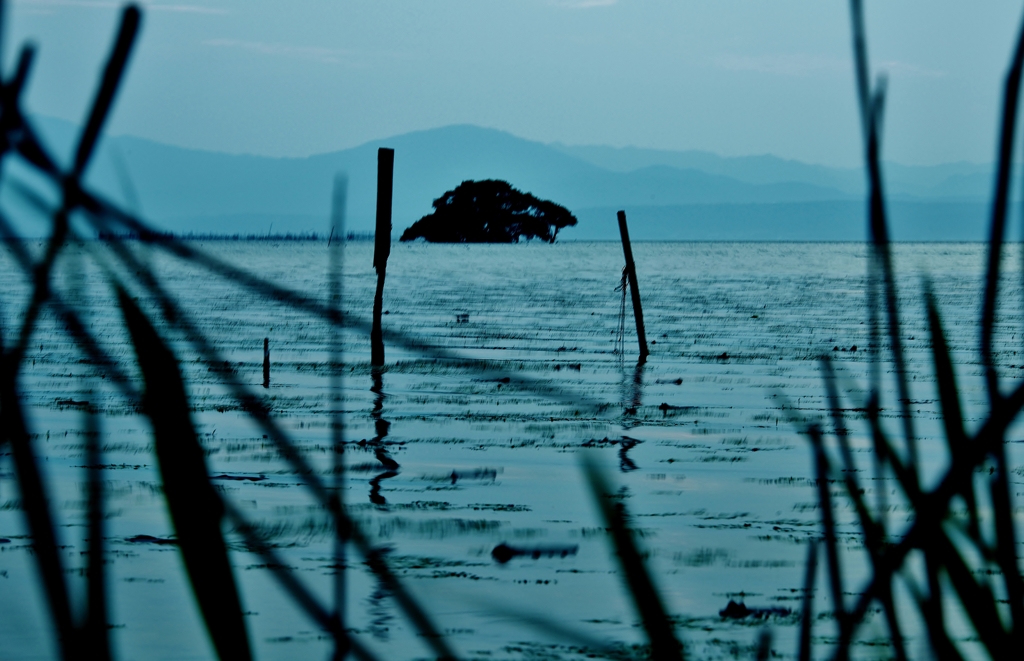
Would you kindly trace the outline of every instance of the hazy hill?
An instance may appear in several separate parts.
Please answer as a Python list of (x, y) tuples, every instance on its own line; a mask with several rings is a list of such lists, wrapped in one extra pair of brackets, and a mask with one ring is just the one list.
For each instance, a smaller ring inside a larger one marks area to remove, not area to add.
[[(332, 181), (339, 171), (349, 178), (348, 230), (366, 232), (373, 228), (377, 147), (395, 148), (394, 236), (430, 210), (432, 200), (467, 179), (506, 179), (518, 188), (566, 206), (580, 218), (580, 225), (565, 232), (564, 240), (615, 239), (614, 210), (624, 207), (630, 215), (632, 235), (638, 239), (707, 239), (858, 240), (863, 237), (863, 179), (859, 172), (789, 161), (770, 156), (726, 158), (707, 153), (551, 145), (521, 139), (501, 131), (470, 126), (452, 126), (406, 134), (344, 150), (302, 158), (273, 158), (190, 150), (126, 136), (105, 138), (88, 177), (94, 186), (141, 213), (163, 229), (174, 231), (244, 233), (326, 231)], [(887, 165), (895, 226), (913, 209), (913, 237), (896, 230), (896, 238), (946, 239), (983, 238), (981, 201), (988, 193), (987, 167), (967, 164), (919, 168)], [(78, 132), (70, 123), (44, 118), (37, 125), (46, 142), (67, 159)], [(4, 190), (4, 204), (10, 208), (11, 194)]]
[[(862, 168), (837, 168), (784, 159), (770, 155), (727, 157), (697, 150), (679, 151), (644, 149), (634, 147), (618, 148), (603, 146), (569, 146), (553, 142), (553, 148), (602, 168), (619, 172), (628, 172), (656, 166), (690, 169), (727, 176), (746, 183), (763, 184), (802, 182), (859, 196), (864, 194), (866, 186)], [(906, 166), (894, 163), (884, 164), (888, 194), (894, 198), (983, 198), (991, 194), (992, 166), (960, 162), (933, 166)]]
[(770, 184), (790, 182), (803, 182), (841, 191), (849, 195), (860, 194), (864, 186), (864, 179), (860, 170), (835, 168), (813, 165), (768, 155), (750, 156), (731, 158), (698, 150), (676, 151), (638, 148), (634, 147), (616, 148), (604, 146), (571, 146), (552, 142), (551, 147), (599, 167), (618, 172), (630, 172), (654, 166), (664, 166), (682, 169), (691, 169), (730, 177), (743, 182), (755, 184)]
[[(628, 211), (631, 238), (638, 240), (747, 241), (863, 241), (867, 239), (864, 203), (859, 200), (766, 204), (755, 204), (650, 206), (642, 205), (631, 207)], [(926, 202), (897, 200), (888, 204), (891, 238), (896, 241), (981, 241), (987, 239), (988, 205), (980, 202)], [(575, 212), (581, 226), (590, 225), (594, 240), (618, 240), (618, 232), (614, 220), (615, 209), (611, 207), (582, 208)], [(1011, 234), (1017, 236), (1018, 221), (1013, 222)]]

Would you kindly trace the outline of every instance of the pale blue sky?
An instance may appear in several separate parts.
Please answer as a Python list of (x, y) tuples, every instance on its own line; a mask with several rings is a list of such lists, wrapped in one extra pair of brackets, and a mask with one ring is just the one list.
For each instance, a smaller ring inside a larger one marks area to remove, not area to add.
[[(146, 3), (141, 40), (110, 126), (111, 130), (182, 146), (270, 155), (302, 155), (335, 150), (400, 133), (457, 123), (493, 127), (542, 142), (707, 150), (726, 155), (768, 154), (833, 165), (857, 165), (860, 155), (850, 58), (848, 5), (838, 0), (170, 0)], [(1005, 0), (866, 0), (870, 52), (874, 68), (890, 74), (885, 139), (885, 157), (909, 164), (992, 160), (1002, 79), (1024, 9), (1024, 3)], [(9, 4), (4, 63), (10, 68), (15, 46), (28, 37), (41, 46), (27, 97), (32, 111), (76, 121), (83, 115), (115, 26), (119, 3), (96, 0), (16, 0)]]

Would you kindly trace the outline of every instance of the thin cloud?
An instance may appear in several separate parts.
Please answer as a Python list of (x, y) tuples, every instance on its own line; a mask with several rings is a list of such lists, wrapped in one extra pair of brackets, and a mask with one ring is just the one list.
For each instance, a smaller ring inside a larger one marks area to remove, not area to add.
[(291, 57), (332, 64), (340, 64), (350, 57), (352, 52), (347, 50), (304, 46), (296, 46), (278, 43), (255, 42), (231, 39), (213, 39), (201, 42), (205, 45), (215, 47), (232, 48), (250, 51), (266, 55)]
[(911, 77), (940, 78), (946, 75), (945, 71), (931, 69), (910, 63), (892, 60), (894, 61), (883, 61), (878, 63), (878, 69), (887, 73), (895, 77)]
[[(124, 6), (123, 3), (98, 0), (16, 0), (16, 4), (38, 9), (65, 7), (88, 9), (101, 9), (105, 10), (118, 9)], [(220, 15), (229, 14), (227, 10), (199, 5), (179, 4), (166, 4), (147, 2), (141, 2), (143, 8), (148, 11), (158, 12), (203, 14), (214, 15)]]
[(728, 55), (718, 57), (715, 63), (718, 67), (732, 71), (746, 71), (786, 76), (800, 77), (812, 75), (841, 73), (850, 71), (852, 64), (849, 59), (833, 58), (803, 54), (775, 54), (756, 56)]
[(617, 4), (619, 0), (563, 0), (555, 3), (556, 5), (569, 8), (582, 9), (611, 6)]
[(191, 5), (175, 5), (153, 4), (145, 4), (146, 9), (153, 11), (206, 14), (219, 15), (225, 15), (229, 13), (226, 9), (214, 8)]
[[(745, 71), (783, 76), (798, 77), (841, 74), (853, 71), (852, 59), (846, 58), (833, 58), (804, 54), (772, 54), (756, 56), (725, 55), (716, 59), (715, 64), (720, 68), (732, 71)], [(906, 77), (939, 78), (945, 76), (946, 72), (896, 60), (878, 61), (874, 68), (893, 77)]]

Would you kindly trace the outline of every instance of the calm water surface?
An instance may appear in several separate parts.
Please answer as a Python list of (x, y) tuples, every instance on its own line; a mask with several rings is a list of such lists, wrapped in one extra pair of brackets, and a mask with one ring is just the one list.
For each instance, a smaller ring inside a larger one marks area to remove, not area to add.
[[(807, 540), (819, 533), (808, 446), (780, 410), (784, 399), (805, 419), (825, 419), (819, 357), (833, 357), (848, 408), (862, 407), (867, 373), (864, 246), (848, 244), (638, 244), (634, 246), (651, 356), (638, 368), (632, 315), (627, 303), (624, 337), (620, 338), (622, 252), (616, 243), (482, 246), (394, 245), (388, 267), (385, 331), (487, 363), (488, 371), (389, 342), (384, 372), (370, 373), (368, 335), (358, 328), (344, 332), (345, 503), (463, 656), (475, 659), (571, 658), (582, 653), (578, 644), (526, 620), (524, 614), (606, 641), (634, 644), (642, 638), (580, 470), (580, 453), (594, 453), (619, 488), (681, 635), (696, 658), (730, 657), (751, 647), (762, 623), (723, 621), (717, 614), (733, 598), (753, 607), (797, 608)], [(84, 562), (85, 481), (79, 413), (65, 401), (88, 399), (102, 409), (114, 645), (121, 659), (206, 659), (212, 656), (174, 546), (131, 542), (137, 535), (171, 536), (147, 423), (86, 363), (48, 317), (35, 337), (22, 382), (33, 428), (59, 516), (61, 541), (76, 590)], [(190, 264), (135, 245), (223, 355), (262, 396), (325, 478), (330, 477), (328, 329), (315, 318), (266, 301)], [(219, 479), (223, 494), (263, 530), (287, 564), (328, 604), (332, 582), (331, 529), (323, 513), (184, 335), (159, 324), (181, 358), (211, 474), (264, 480)], [(975, 425), (985, 402), (976, 351), (984, 247), (972, 244), (899, 245), (895, 252), (926, 481), (945, 465), (921, 296), (923, 277), (929, 277), (941, 303), (968, 414)], [(53, 659), (56, 651), (24, 528), (8, 453), (0, 453), (0, 539), (0, 615), (0, 658)], [(326, 658), (330, 643), (275, 585), (261, 558), (236, 541), (231, 556), (241, 588), (251, 638), (260, 659)], [(350, 627), (383, 658), (424, 658), (430, 654), (357, 556), (348, 562)], [(200, 247), (271, 280), (321, 298), (326, 295), (327, 249), (322, 242), (199, 243)], [(70, 257), (61, 263), (61, 289), (84, 309), (90, 326), (113, 354), (130, 364), (132, 356), (102, 274)], [(1020, 272), (1017, 252), (1008, 255), (998, 336), (999, 362), (1007, 380), (1024, 368), (1020, 347)], [(369, 243), (345, 248), (344, 306), (349, 314), (368, 320), (375, 282)], [(2, 314), (8, 330), (24, 306), (25, 281), (4, 252)], [(490, 553), (501, 542), (517, 548), (575, 547), (575, 553), (497, 563)], [(852, 425), (869, 499), (895, 484), (871, 479), (863, 421)], [(790, 657), (795, 649), (796, 615), (771, 619), (778, 654)], [(850, 511), (843, 510), (851, 578), (864, 575)], [(263, 338), (269, 336), (273, 364), (270, 390), (260, 388)], [(885, 423), (896, 433), (893, 384), (887, 382)], [(821, 644), (835, 633), (827, 617), (817, 626)], [(879, 623), (865, 628), (865, 642), (885, 635)], [(817, 590), (816, 609), (831, 610), (825, 590)], [(158, 316), (142, 289), (132, 292)], [(893, 499), (893, 522), (906, 514)]]

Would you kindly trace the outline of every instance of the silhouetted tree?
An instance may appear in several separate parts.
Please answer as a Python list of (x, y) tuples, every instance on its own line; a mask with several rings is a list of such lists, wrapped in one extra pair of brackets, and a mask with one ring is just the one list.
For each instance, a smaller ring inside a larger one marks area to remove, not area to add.
[(403, 232), (400, 241), (407, 241), (422, 238), (432, 242), (485, 243), (514, 243), (522, 237), (528, 239), (539, 238), (553, 244), (560, 229), (577, 224), (577, 219), (564, 207), (549, 201), (542, 200), (513, 188), (508, 182), (497, 180), (463, 181), (459, 186), (433, 201), (434, 212), (421, 218)]

